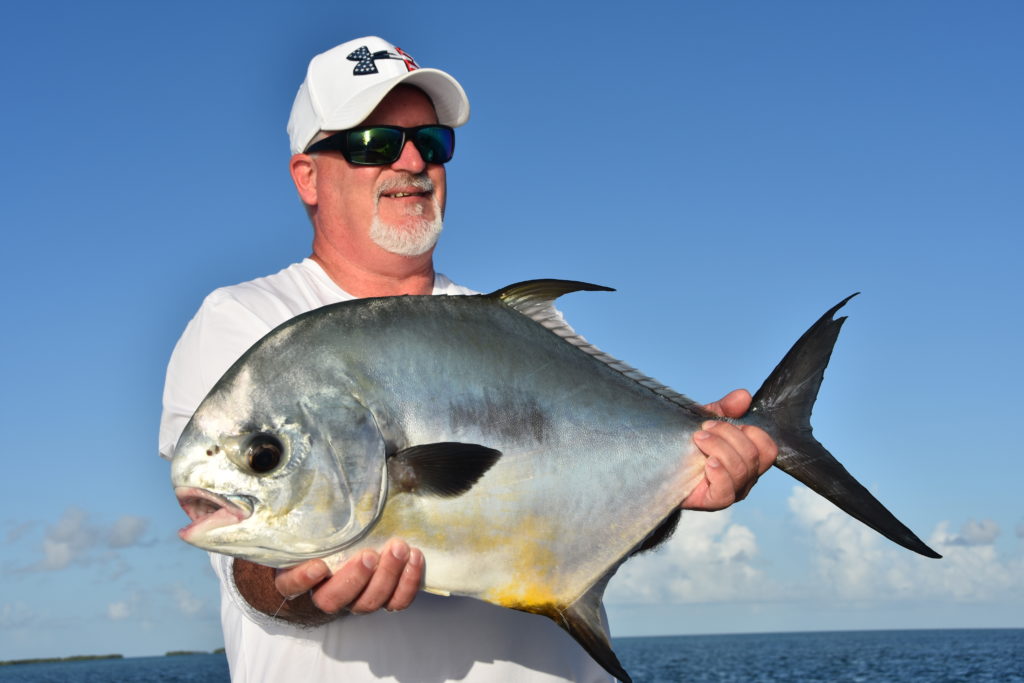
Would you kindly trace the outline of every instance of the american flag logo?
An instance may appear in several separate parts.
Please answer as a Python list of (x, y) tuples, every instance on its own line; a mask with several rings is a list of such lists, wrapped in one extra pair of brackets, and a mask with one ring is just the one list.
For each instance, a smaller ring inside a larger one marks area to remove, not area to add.
[(375, 60), (382, 59), (394, 59), (403, 61), (408, 71), (417, 70), (418, 66), (411, 56), (396, 47), (394, 52), (387, 50), (381, 50), (371, 53), (366, 46), (362, 46), (346, 56), (348, 60), (356, 62), (352, 75), (357, 75), (377, 74), (378, 70), (375, 64)]

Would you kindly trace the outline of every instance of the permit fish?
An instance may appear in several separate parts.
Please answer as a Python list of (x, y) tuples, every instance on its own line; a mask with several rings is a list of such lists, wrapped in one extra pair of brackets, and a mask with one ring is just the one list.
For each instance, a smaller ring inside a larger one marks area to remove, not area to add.
[[(172, 462), (172, 481), (179, 503), (193, 521), (179, 536), (200, 548), (279, 568), (322, 557), (333, 567), (365, 548), (378, 549), (395, 536), (422, 550), (425, 560), (424, 590), (462, 595), (550, 618), (569, 633), (614, 677), (630, 680), (611, 647), (601, 605), (607, 581), (630, 556), (667, 538), (679, 516), (679, 504), (702, 481), (706, 461), (691, 438), (712, 415), (702, 406), (592, 346), (567, 324), (553, 304), (560, 295), (576, 291), (613, 291), (606, 287), (573, 281), (532, 280), (478, 296), (406, 296), (363, 299), (326, 306), (295, 317), (267, 334), (234, 363), (201, 403), (179, 439)], [(813, 436), (809, 416), (845, 317), (834, 317), (850, 296), (826, 312), (794, 345), (755, 394), (748, 415), (735, 422), (763, 427), (779, 446), (777, 466), (895, 543), (928, 557), (939, 557), (865, 489)]]

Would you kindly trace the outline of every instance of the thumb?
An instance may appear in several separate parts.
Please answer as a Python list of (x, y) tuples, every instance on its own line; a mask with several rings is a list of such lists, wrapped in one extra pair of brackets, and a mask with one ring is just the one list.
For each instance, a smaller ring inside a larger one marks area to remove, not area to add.
[(729, 393), (725, 396), (717, 401), (705, 405), (705, 408), (711, 412), (721, 417), (734, 418), (740, 418), (746, 413), (750, 406), (752, 398), (749, 392), (745, 389), (738, 389)]

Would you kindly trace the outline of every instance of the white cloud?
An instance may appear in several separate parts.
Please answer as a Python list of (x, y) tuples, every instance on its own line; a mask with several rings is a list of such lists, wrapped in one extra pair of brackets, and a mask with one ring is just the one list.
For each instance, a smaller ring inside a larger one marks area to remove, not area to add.
[[(1024, 591), (1024, 556), (1001, 554), (995, 545), (1000, 529), (994, 520), (968, 520), (954, 532), (948, 522), (939, 523), (925, 542), (943, 556), (942, 560), (926, 558), (899, 547), (803, 486), (795, 486), (787, 503), (798, 527), (792, 536), (809, 538), (783, 575), (772, 576), (759, 554), (757, 537), (749, 527), (733, 522), (729, 510), (713, 513), (684, 512), (677, 534), (659, 550), (629, 560), (612, 580), (605, 596), (609, 604), (640, 604), (790, 600), (795, 598), (834, 601), (877, 601), (926, 600), (936, 602), (1020, 602)], [(1024, 527), (1016, 530), (1024, 538)]]
[(38, 567), (45, 570), (57, 570), (65, 568), (70, 565), (76, 555), (76, 551), (72, 544), (68, 542), (55, 541), (47, 538), (43, 540), (42, 548), (44, 557)]
[(108, 617), (112, 620), (120, 620), (128, 618), (131, 613), (128, 603), (123, 601), (108, 604), (107, 613)]
[(112, 526), (107, 534), (108, 540), (108, 544), (113, 548), (123, 548), (138, 544), (148, 525), (148, 519), (135, 516), (127, 515), (118, 519)]
[(65, 569), (73, 565), (87, 564), (100, 560), (109, 561), (118, 558), (107, 549), (121, 549), (140, 544), (148, 523), (147, 519), (134, 516), (123, 516), (109, 526), (96, 525), (91, 521), (89, 512), (76, 506), (69, 506), (55, 523), (47, 528), (41, 543), (42, 559), (27, 569), (53, 571)]
[(31, 608), (27, 603), (20, 602), (6, 603), (0, 608), (0, 630), (23, 628), (32, 624), (36, 621), (37, 611)]
[(605, 595), (608, 603), (681, 603), (762, 599), (767, 592), (773, 592), (773, 585), (754, 564), (758, 551), (755, 535), (749, 528), (731, 522), (731, 512), (727, 510), (713, 513), (684, 512), (678, 529), (672, 539), (657, 550), (632, 559), (623, 566), (611, 582)]
[(54, 525), (48, 528), (42, 544), (44, 557), (38, 567), (45, 570), (57, 570), (65, 568), (88, 551), (96, 542), (97, 532), (88, 522), (88, 513), (80, 508), (71, 505)]
[(179, 610), (186, 615), (193, 615), (199, 613), (202, 609), (204, 605), (203, 601), (181, 585), (176, 585), (173, 590), (173, 594), (174, 600)]
[(795, 487), (788, 503), (798, 522), (812, 531), (815, 547), (814, 561), (824, 592), (850, 599), (901, 599), (920, 598), (971, 601), (1017, 599), (1024, 586), (1024, 558), (1001, 558), (993, 544), (998, 534), (998, 526), (990, 520), (968, 521), (957, 534), (950, 532), (948, 522), (941, 522), (926, 542), (944, 557), (939, 560), (923, 558), (893, 544), (804, 487)]
[(975, 546), (979, 545), (991, 545), (998, 536), (1000, 530), (998, 524), (992, 520), (984, 520), (978, 521), (971, 519), (962, 526), (960, 533), (945, 540), (946, 544), (953, 545)]

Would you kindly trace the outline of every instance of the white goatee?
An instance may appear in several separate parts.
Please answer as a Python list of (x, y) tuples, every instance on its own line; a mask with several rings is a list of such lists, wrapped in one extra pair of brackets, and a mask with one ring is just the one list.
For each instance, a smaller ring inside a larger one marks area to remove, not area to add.
[[(433, 209), (433, 218), (429, 220), (420, 216), (409, 215), (401, 226), (393, 225), (385, 222), (380, 218), (379, 211), (375, 210), (369, 231), (370, 239), (381, 248), (393, 254), (407, 256), (419, 256), (434, 247), (443, 229), (443, 221), (438, 199), (433, 193), (434, 186), (430, 178), (424, 175), (389, 178), (378, 185), (375, 209), (379, 209), (380, 196), (388, 192), (412, 187), (421, 192), (430, 192)], [(420, 214), (424, 211), (422, 205), (416, 204), (414, 211)]]

